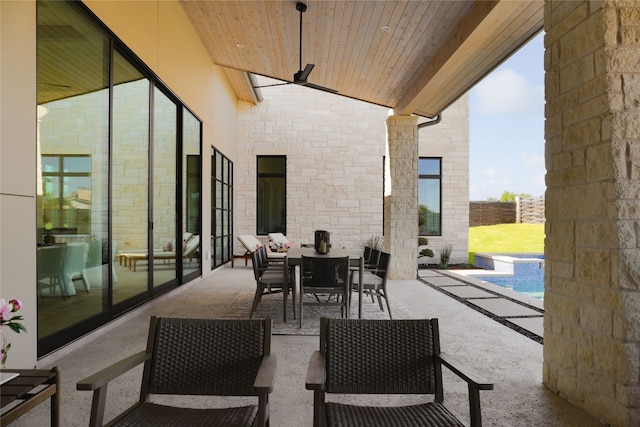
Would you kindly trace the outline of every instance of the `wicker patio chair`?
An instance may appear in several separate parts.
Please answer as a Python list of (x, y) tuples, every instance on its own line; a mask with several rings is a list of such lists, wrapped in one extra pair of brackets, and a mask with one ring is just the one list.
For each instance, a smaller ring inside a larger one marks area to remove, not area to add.
[[(314, 427), (358, 427), (465, 426), (443, 404), (442, 369), (443, 365), (468, 383), (471, 427), (481, 427), (481, 416), (479, 390), (493, 390), (493, 385), (472, 372), (450, 356), (440, 352), (438, 319), (402, 320), (336, 319), (320, 318), (320, 350), (313, 353), (310, 360), (306, 380), (306, 388), (314, 391)], [(404, 406), (359, 406), (326, 401), (326, 394), (434, 394), (434, 401), (421, 404)]]
[[(268, 397), (273, 388), (276, 366), (276, 356), (270, 354), (272, 319), (256, 320), (245, 319), (237, 320), (161, 318), (151, 317), (147, 349), (120, 361), (77, 383), (77, 390), (90, 390), (94, 392), (91, 410), (90, 427), (103, 426), (108, 383), (144, 362), (144, 368), (139, 401), (106, 425), (113, 426), (151, 426), (158, 427), (189, 426), (264, 427), (269, 425)], [(161, 405), (149, 402), (149, 394), (221, 396), (257, 396), (256, 404), (229, 408), (214, 408), (198, 409)]]

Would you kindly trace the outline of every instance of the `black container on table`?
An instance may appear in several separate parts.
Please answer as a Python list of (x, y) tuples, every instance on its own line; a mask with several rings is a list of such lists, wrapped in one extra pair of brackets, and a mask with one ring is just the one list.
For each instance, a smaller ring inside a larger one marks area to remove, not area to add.
[(323, 230), (315, 230), (315, 240), (314, 247), (317, 253), (324, 254), (329, 253), (330, 249), (330, 232)]

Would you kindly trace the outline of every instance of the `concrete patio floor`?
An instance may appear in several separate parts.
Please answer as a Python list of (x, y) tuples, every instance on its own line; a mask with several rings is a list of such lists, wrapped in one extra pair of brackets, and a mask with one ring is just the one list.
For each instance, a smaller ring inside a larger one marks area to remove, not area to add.
[[(483, 425), (507, 427), (518, 426), (575, 426), (586, 427), (603, 425), (542, 386), (542, 345), (526, 336), (418, 280), (392, 281), (388, 284), (392, 308), (401, 306), (417, 318), (440, 318), (442, 349), (474, 368), (487, 379), (495, 383), (495, 390), (481, 392)], [(59, 366), (62, 373), (61, 426), (87, 426), (92, 393), (75, 391), (75, 382), (125, 356), (144, 349), (150, 315), (192, 317), (218, 317), (238, 293), (255, 289), (251, 267), (237, 263), (235, 268), (221, 268), (208, 278), (196, 281), (165, 295), (40, 361), (37, 368)], [(278, 372), (274, 391), (271, 397), (271, 427), (312, 426), (312, 393), (304, 388), (308, 358), (318, 345), (318, 336), (273, 335), (272, 351), (278, 356)], [(110, 385), (106, 415), (108, 419), (135, 401), (139, 388), (139, 369)], [(445, 402), (463, 421), (468, 423), (467, 386), (445, 370)], [(12, 425), (27, 427), (48, 425), (48, 402)], [(364, 397), (356, 401), (367, 402), (370, 398)]]

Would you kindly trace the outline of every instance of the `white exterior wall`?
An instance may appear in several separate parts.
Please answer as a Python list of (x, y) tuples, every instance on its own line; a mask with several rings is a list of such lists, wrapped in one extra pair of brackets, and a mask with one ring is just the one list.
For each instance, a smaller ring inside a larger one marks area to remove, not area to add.
[(418, 131), (420, 157), (442, 157), (442, 236), (429, 236), (429, 246), (434, 252), (434, 258), (430, 259), (428, 263), (439, 263), (439, 249), (446, 243), (451, 243), (453, 250), (450, 263), (463, 263), (468, 261), (469, 194), (469, 102), (468, 95), (464, 95), (443, 112), (441, 122), (432, 126), (424, 127)]
[(15, 334), (7, 329), (5, 338), (12, 346), (6, 367), (33, 367), (36, 361), (37, 343), (36, 258), (35, 194), (36, 186), (36, 106), (36, 41), (35, 37), (36, 13), (35, 1), (14, 2), (0, 1), (0, 296), (6, 300), (21, 299), (24, 305), (19, 313), (23, 315), (27, 333)]
[[(382, 235), (383, 200), (383, 158), (385, 151), (385, 125), (388, 109), (294, 85), (287, 85), (262, 89), (264, 101), (255, 107), (245, 106), (239, 113), (239, 132), (238, 159), (235, 164), (234, 203), (236, 234), (256, 234), (256, 155), (287, 155), (287, 238), (298, 243), (313, 243), (315, 229), (330, 230), (332, 245), (360, 250), (364, 241), (373, 235)], [(236, 240), (235, 253), (244, 253), (243, 247)]]
[[(287, 155), (287, 237), (297, 243), (312, 243), (315, 229), (324, 229), (331, 232), (332, 244), (359, 251), (366, 239), (383, 233), (383, 163), (386, 141), (386, 121), (390, 111), (386, 108), (294, 85), (287, 85), (261, 89), (265, 101), (256, 106), (244, 106), (240, 108), (238, 158), (235, 164), (235, 179), (234, 184), (235, 234), (256, 234), (256, 155)], [(443, 218), (443, 231), (448, 234), (441, 238), (454, 245), (454, 255), (461, 259), (467, 259), (468, 190), (468, 99), (464, 97), (445, 112), (444, 119), (440, 124), (421, 130), (421, 156), (443, 156), (443, 216), (464, 215), (464, 218)], [(244, 253), (242, 245), (236, 240), (234, 254)], [(433, 152), (426, 142), (426, 135), (432, 135)], [(275, 81), (259, 78), (260, 84), (267, 84)]]

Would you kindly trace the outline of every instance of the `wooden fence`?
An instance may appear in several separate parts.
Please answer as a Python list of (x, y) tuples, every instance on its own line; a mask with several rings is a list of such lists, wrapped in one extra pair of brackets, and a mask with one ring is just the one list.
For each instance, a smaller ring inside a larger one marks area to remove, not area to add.
[(488, 201), (470, 202), (469, 226), (491, 225), (507, 223), (545, 223), (544, 197), (537, 198), (521, 199), (514, 202), (504, 202)]

